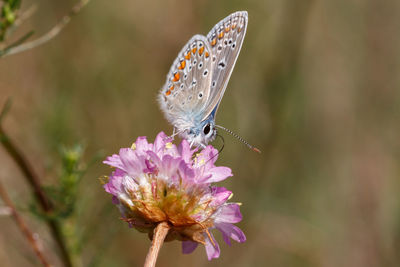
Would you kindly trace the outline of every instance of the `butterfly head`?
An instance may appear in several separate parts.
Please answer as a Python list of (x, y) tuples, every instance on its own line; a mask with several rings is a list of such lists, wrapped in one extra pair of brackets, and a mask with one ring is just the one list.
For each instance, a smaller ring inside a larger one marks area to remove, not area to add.
[(213, 117), (209, 119), (205, 120), (196, 126), (188, 129), (183, 133), (183, 137), (188, 140), (188, 141), (192, 146), (196, 146), (198, 147), (200, 146), (204, 148), (207, 144), (215, 139), (217, 133), (216, 130), (214, 121)]

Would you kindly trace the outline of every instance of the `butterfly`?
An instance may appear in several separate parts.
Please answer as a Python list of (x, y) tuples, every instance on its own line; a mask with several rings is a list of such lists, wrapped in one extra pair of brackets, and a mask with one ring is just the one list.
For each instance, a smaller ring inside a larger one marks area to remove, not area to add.
[(239, 11), (228, 16), (216, 24), (206, 36), (197, 34), (193, 36), (181, 50), (170, 68), (166, 81), (159, 93), (158, 100), (161, 108), (166, 118), (174, 127), (174, 132), (173, 136), (178, 135), (187, 140), (191, 146), (204, 147), (211, 141), (215, 139), (217, 133), (216, 127), (226, 129), (215, 124), (215, 117), (243, 43), (248, 23), (248, 15), (246, 11)]

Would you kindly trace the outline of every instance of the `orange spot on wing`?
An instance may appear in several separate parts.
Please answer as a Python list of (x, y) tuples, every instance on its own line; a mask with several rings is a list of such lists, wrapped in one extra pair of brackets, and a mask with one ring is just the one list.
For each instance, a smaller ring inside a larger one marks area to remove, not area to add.
[(217, 41), (215, 37), (211, 42), (211, 46), (215, 46)]
[(202, 53), (203, 55), (204, 47), (201, 47), (200, 49), (199, 47), (199, 54), (201, 57)]
[(205, 57), (208, 58), (209, 56), (209, 54), (206, 50), (205, 55)]
[(180, 76), (179, 72), (176, 72), (173, 77), (172, 81), (175, 82), (179, 81), (180, 77)]
[(190, 51), (185, 55), (185, 59), (189, 60), (191, 57), (191, 52)]
[(180, 67), (179, 65), (178, 69), (183, 70), (185, 68), (186, 62), (184, 59), (182, 62), (181, 60)]
[(233, 24), (232, 26), (232, 30), (234, 30), (236, 28), (237, 24)]
[(170, 91), (174, 90), (174, 86), (173, 85), (169, 88), (169, 92)]
[(240, 33), (242, 29), (241, 27), (238, 27), (237, 32)]
[(171, 91), (168, 90), (165, 94), (168, 96), (171, 94)]
[(230, 29), (230, 26), (226, 27), (225, 28), (225, 32), (228, 33)]
[(218, 35), (219, 40), (220, 39), (223, 38), (224, 34), (224, 33), (222, 30)]
[(192, 49), (192, 53), (195, 54), (197, 50), (197, 47), (195, 47)]

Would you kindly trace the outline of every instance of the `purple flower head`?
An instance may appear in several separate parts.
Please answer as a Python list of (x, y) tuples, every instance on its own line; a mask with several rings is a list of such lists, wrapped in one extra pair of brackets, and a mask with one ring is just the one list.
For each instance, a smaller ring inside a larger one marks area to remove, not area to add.
[(211, 186), (211, 183), (219, 182), (233, 175), (229, 167), (218, 167), (214, 165), (218, 155), (218, 151), (209, 145), (198, 153), (197, 149), (191, 149), (187, 141), (183, 140), (178, 147), (171, 143), (171, 139), (162, 132), (156, 138), (154, 144), (148, 143), (146, 137), (139, 137), (131, 148), (121, 148), (119, 154), (115, 154), (107, 158), (104, 163), (115, 168), (104, 187), (105, 191), (112, 195), (113, 203), (118, 206), (124, 220), (131, 226), (142, 232), (152, 233), (155, 227), (161, 222), (167, 222), (171, 228), (165, 240), (172, 240), (176, 239), (182, 241), (183, 253), (190, 253), (197, 247), (199, 243), (205, 245), (208, 259), (218, 258), (220, 254), (219, 246), (212, 233), (211, 229), (218, 229), (222, 234), (224, 241), (230, 245), (232, 239), (238, 242), (243, 242), (247, 239), (244, 234), (235, 224), (243, 219), (238, 204), (227, 202), (233, 193), (222, 187)]

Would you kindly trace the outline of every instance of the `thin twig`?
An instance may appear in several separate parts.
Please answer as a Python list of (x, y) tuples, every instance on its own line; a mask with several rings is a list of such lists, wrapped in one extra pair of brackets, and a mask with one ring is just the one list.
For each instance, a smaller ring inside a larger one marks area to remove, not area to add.
[(37, 10), (37, 5), (35, 4), (33, 4), (26, 10), (20, 14), (17, 18), (14, 23), (15, 28), (16, 27), (20, 26), (23, 22), (30, 18)]
[(38, 201), (43, 209), (46, 213), (50, 212), (52, 209), (50, 202), (47, 198), (42, 189), (40, 185), (39, 178), (34, 171), (32, 167), (8, 136), (5, 132), (2, 125), (2, 121), (6, 115), (6, 114), (10, 108), (11, 102), (10, 100), (7, 100), (0, 114), (0, 141), (8, 153), (13, 159), (17, 164), (27, 179), (28, 183), (31, 185), (34, 190), (35, 197)]
[[(37, 9), (37, 5), (35, 4), (33, 5), (32, 5), (26, 10), (22, 12), (18, 9), (18, 14), (16, 19), (9, 29), (8, 27), (6, 32), (5, 39), (9, 36), (11, 36), (16, 29), (21, 25), (35, 13)], [(1, 43), (0, 41), (0, 55), (5, 53), (8, 49), (15, 45), (7, 45), (5, 42)], [(20, 41), (23, 38), (19, 38)], [(35, 31), (31, 31), (29, 32), (33, 32)], [(14, 44), (18, 43), (14, 42)]]
[(53, 211), (53, 208), (50, 201), (45, 194), (41, 188), (39, 176), (35, 172), (20, 150), (16, 146), (11, 140), (5, 132), (2, 125), (2, 121), (10, 107), (10, 100), (8, 100), (0, 113), (0, 141), (10, 156), (15, 162), (23, 173), (25, 178), (33, 189), (34, 195), (44, 213), (49, 216), (45, 216), (46, 222), (50, 229), (51, 233), (57, 244), (60, 250), (63, 263), (67, 267), (72, 267), (72, 263), (71, 258), (69, 253), (62, 233), (61, 228), (57, 220), (51, 216)]
[(34, 48), (43, 44), (47, 42), (56, 36), (70, 21), (72, 17), (80, 12), (80, 10), (91, 0), (81, 0), (72, 8), (70, 12), (61, 19), (52, 29), (42, 36), (37, 39), (27, 43), (22, 44), (18, 46), (10, 48), (0, 52), (0, 57), (4, 57), (25, 51)]
[(155, 266), (159, 251), (170, 228), (170, 227), (167, 222), (160, 222), (154, 230), (154, 233), (151, 246), (147, 255), (146, 258), (145, 262), (144, 267), (155, 267)]
[(0, 196), (11, 211), (11, 214), (14, 218), (17, 223), (18, 226), (29, 242), (35, 253), (44, 266), (48, 267), (52, 266), (47, 260), (41, 249), (41, 246), (38, 244), (36, 239), (33, 234), (27, 226), (26, 224), (15, 208), (5, 189), (4, 188), (0, 182)]
[[(8, 36), (12, 35), (13, 32), (26, 20), (35, 13), (37, 9), (37, 5), (31, 5), (26, 11), (22, 12), (18, 9), (18, 14), (16, 17), (16, 19), (12, 25), (6, 30), (5, 35), (3, 42), (0, 42), (0, 55), (4, 54), (7, 50), (16, 44), (19, 45), (18, 41), (10, 45), (7, 45), (4, 41)], [(18, 39), (20, 40), (24, 38), (24, 37), (20, 38)], [(32, 32), (34, 31), (29, 31)]]
[(17, 47), (22, 44), (34, 34), (34, 33), (35, 32), (31, 31), (25, 34), (20, 38), (11, 44), (0, 50), (0, 56), (1, 58), (3, 54), (4, 55), (10, 50), (14, 47)]

